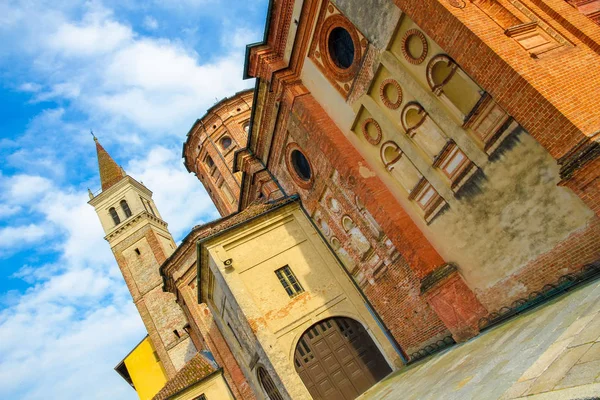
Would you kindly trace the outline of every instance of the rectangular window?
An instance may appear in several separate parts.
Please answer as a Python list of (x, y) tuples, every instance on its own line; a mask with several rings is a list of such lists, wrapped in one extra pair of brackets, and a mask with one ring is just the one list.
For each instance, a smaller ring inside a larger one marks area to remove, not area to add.
[(200, 396), (195, 398), (194, 400), (207, 400), (207, 396), (206, 398), (205, 394), (201, 394)]
[(291, 270), (287, 265), (275, 271), (276, 274), (282, 285), (290, 297), (293, 297), (303, 292), (304, 290), (300, 284)]

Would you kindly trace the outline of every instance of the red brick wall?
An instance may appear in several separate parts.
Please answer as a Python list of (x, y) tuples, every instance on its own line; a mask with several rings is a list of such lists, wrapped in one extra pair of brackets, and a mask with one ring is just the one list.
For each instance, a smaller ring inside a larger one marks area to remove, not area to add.
[[(359, 172), (360, 165), (368, 165), (312, 96), (308, 94), (295, 98), (287, 128), (279, 131), (280, 136), (290, 134), (285, 140), (281, 137), (274, 138), (274, 143), (296, 142), (309, 159), (316, 179), (313, 187), (306, 189), (297, 185), (288, 172), (284, 157), (285, 145), (275, 145), (271, 160), (278, 160), (277, 164), (268, 166), (289, 195), (298, 192), (310, 216), (317, 210), (322, 210), (322, 219), (326, 214), (321, 205), (321, 197), (326, 190), (335, 193), (343, 208), (339, 215), (348, 214), (357, 224), (372, 246), (372, 250), (384, 257), (385, 246), (367, 226), (357, 207), (340, 199), (344, 192), (349, 197), (357, 196), (378, 223), (382, 232), (389, 238), (400, 255), (389, 265), (382, 268), (383, 272), (375, 272), (358, 254), (350, 252), (358, 267), (357, 276), (361, 271), (371, 282), (363, 282), (362, 286), (364, 293), (404, 351), (409, 354), (449, 334), (448, 330), (420, 294), (420, 279), (444, 262), (382, 182), (377, 177), (363, 178)], [(341, 241), (345, 239), (331, 220), (327, 220), (328, 224)], [(339, 183), (331, 180), (334, 170), (339, 172)]]
[[(586, 264), (594, 262), (600, 259), (600, 218), (594, 218), (586, 228), (572, 234), (564, 241), (545, 254), (532, 261), (518, 272), (501, 281), (488, 290), (477, 293), (480, 300), (491, 312), (505, 306), (509, 306), (513, 302), (521, 298), (527, 298), (529, 294), (540, 290), (545, 284), (556, 284), (560, 277), (569, 273), (578, 272)], [(506, 287), (519, 287), (523, 288), (521, 292), (507, 293)]]
[(184, 290), (183, 296), (190, 313), (194, 319), (195, 325), (200, 331), (198, 333), (204, 340), (219, 366), (223, 368), (223, 374), (235, 398), (239, 400), (254, 400), (256, 398), (253, 392), (228, 345), (217, 326), (207, 305), (197, 303), (196, 297), (192, 291), (195, 290), (195, 283), (193, 286)]
[(465, 9), (454, 8), (447, 0), (395, 0), (396, 5), (402, 10), (457, 61), (460, 66), (479, 84), (557, 159), (584, 138), (584, 133), (590, 135), (600, 129), (600, 114), (584, 110), (595, 110), (600, 91), (600, 28), (572, 7), (562, 0), (532, 0), (523, 2), (547, 21), (553, 28), (575, 44), (575, 46), (553, 51), (539, 59), (534, 59), (515, 41), (505, 35), (500, 27), (478, 8), (467, 0)]
[(565, 180), (561, 184), (573, 190), (586, 204), (589, 207), (600, 217), (600, 158), (596, 158), (596, 159), (586, 164), (581, 168), (575, 172), (571, 178)]

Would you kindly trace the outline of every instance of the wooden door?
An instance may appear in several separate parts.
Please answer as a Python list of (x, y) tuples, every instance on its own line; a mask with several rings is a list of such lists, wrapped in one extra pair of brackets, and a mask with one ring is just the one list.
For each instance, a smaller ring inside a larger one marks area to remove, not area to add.
[(294, 361), (296, 370), (314, 399), (339, 400), (352, 400), (390, 373), (391, 369), (371, 338), (360, 323), (348, 318), (330, 318), (314, 325), (303, 334), (296, 348)]

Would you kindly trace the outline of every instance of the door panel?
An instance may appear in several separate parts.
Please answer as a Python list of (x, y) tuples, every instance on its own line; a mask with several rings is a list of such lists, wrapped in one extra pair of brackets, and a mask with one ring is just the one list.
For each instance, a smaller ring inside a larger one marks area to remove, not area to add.
[(294, 364), (299, 375), (315, 400), (352, 400), (392, 371), (383, 356), (361, 324), (349, 318), (331, 318), (320, 322), (308, 329), (303, 335), (296, 348)]

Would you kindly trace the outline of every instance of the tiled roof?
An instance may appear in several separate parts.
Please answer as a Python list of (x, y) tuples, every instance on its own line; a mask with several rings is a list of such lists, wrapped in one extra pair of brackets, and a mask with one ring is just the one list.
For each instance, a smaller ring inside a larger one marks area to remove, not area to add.
[(125, 175), (121, 168), (112, 158), (106, 151), (99, 142), (96, 138), (94, 138), (96, 146), (98, 161), (102, 190), (105, 191), (113, 185), (121, 180)]
[(201, 232), (194, 239), (198, 240), (208, 237), (251, 219), (283, 205), (295, 201), (296, 197), (290, 197), (268, 202), (256, 202), (250, 205), (242, 211), (223, 218), (212, 221), (203, 225), (195, 226), (192, 231), (195, 232)]
[(165, 385), (153, 398), (153, 400), (165, 400), (199, 382), (217, 370), (212, 365), (200, 352), (187, 362), (187, 363), (181, 370), (177, 372), (175, 376), (168, 381)]
[(189, 248), (189, 246), (198, 241), (225, 231), (230, 228), (243, 223), (255, 217), (259, 216), (279, 207), (298, 200), (296, 195), (274, 201), (264, 202), (258, 201), (250, 205), (240, 212), (200, 225), (195, 226), (171, 255), (161, 266), (160, 271), (165, 283), (164, 288), (165, 291), (171, 291), (176, 290), (172, 278), (170, 268), (175, 268), (177, 263), (178, 257)]

